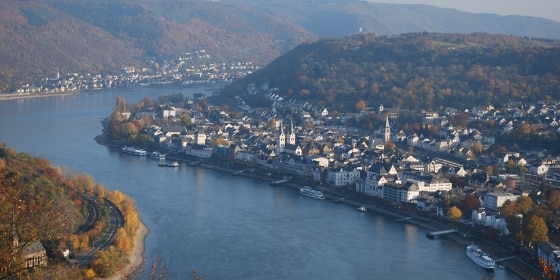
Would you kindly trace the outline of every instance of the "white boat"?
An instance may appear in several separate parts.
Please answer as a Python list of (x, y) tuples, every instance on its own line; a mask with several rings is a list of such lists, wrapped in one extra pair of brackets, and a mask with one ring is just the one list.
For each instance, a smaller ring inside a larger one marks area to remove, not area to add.
[(178, 167), (179, 165), (180, 164), (176, 161), (171, 162), (161, 161), (160, 161), (158, 164), (158, 166), (163, 167)]
[(147, 152), (145, 151), (147, 150), (139, 149), (132, 147), (125, 146), (122, 148), (122, 152), (124, 153), (141, 156), (146, 156)]
[(361, 206), (357, 208), (358, 211), (363, 212), (367, 212), (367, 208), (363, 206)]
[(151, 153), (150, 157), (156, 159), (165, 159), (165, 154), (163, 154), (157, 151), (155, 151)]
[(467, 248), (466, 253), (469, 258), (478, 265), (486, 269), (494, 269), (495, 267), (495, 261), (483, 251), (481, 250), (479, 246), (471, 244), (467, 246)]
[(300, 194), (310, 197), (323, 200), (325, 197), (321, 191), (310, 189), (312, 188), (306, 187), (300, 189)]

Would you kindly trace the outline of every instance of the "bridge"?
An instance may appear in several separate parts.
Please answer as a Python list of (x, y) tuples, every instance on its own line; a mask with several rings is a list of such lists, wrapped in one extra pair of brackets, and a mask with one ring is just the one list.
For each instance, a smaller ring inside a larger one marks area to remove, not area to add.
[(448, 230), (444, 230), (428, 232), (426, 235), (427, 237), (431, 239), (435, 239), (437, 237), (441, 235), (457, 232), (457, 229), (450, 229)]

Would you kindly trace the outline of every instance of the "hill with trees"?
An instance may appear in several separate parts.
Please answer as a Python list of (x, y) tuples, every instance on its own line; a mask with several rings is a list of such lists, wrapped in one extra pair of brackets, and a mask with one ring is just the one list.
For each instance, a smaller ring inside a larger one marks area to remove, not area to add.
[[(99, 183), (95, 183), (90, 175), (71, 172), (60, 167), (53, 167), (50, 162), (42, 158), (35, 158), (26, 153), (20, 153), (0, 142), (0, 279), (74, 279), (91, 278), (96, 276), (107, 277), (125, 267), (128, 261), (127, 257), (133, 245), (133, 239), (139, 226), (140, 220), (133, 200), (117, 190), (110, 191)], [(125, 222), (124, 226), (118, 229), (109, 247), (105, 250), (95, 251), (95, 255), (87, 269), (76, 269), (69, 265), (69, 258), (89, 252), (93, 249), (93, 242), (106, 236), (105, 228), (109, 220), (107, 216), (109, 206), (104, 203), (105, 198), (110, 201), (121, 211)], [(104, 216), (92, 221), (88, 209), (91, 205), (95, 200)], [(39, 253), (30, 256), (29, 250)]]
[(340, 112), (355, 112), (366, 106), (376, 106), (383, 105), (388, 108), (437, 110), (452, 106), (460, 110), (470, 109), (478, 105), (504, 106), (513, 102), (530, 102), (558, 100), (560, 96), (560, 41), (481, 33), (464, 34), (411, 33), (394, 36), (376, 36), (372, 34), (359, 34), (338, 39), (324, 39), (303, 44), (275, 60), (266, 67), (240, 80), (223, 90), (222, 97), (229, 98), (245, 93), (249, 84), (261, 85), (266, 83), (272, 88), (278, 88), (279, 95), (285, 98), (303, 100)]
[(462, 33), (479, 32), (499, 33), (542, 38), (560, 38), (560, 23), (543, 19), (529, 17), (470, 14), (448, 9), (441, 9), (429, 6), (380, 4), (363, 1), (338, 0), (322, 1), (313, 0), (299, 1), (288, 0), (266, 1), (226, 0), (222, 1), (124, 0), (103, 1), (51, 0), (7, 0), (0, 3), (0, 90), (5, 91), (12, 86), (54, 77), (58, 71), (62, 73), (81, 73), (104, 74), (118, 73), (125, 66), (156, 68), (172, 57), (176, 58), (182, 53), (195, 50), (206, 50), (213, 58), (215, 63), (245, 62), (249, 61), (261, 67), (300, 44), (321, 37), (340, 37), (356, 33), (361, 29), (365, 32), (383, 35), (422, 31)]

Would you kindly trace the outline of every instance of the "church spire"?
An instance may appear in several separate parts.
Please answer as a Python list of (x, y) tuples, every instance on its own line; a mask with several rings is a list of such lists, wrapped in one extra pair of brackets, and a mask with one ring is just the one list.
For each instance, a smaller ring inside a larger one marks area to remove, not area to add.
[(384, 134), (384, 142), (387, 143), (390, 141), (390, 137), (391, 129), (389, 121), (389, 115), (387, 114), (385, 127)]
[(293, 119), (291, 119), (291, 131), (289, 137), (289, 144), (294, 145), (296, 144), (296, 139), (294, 131)]

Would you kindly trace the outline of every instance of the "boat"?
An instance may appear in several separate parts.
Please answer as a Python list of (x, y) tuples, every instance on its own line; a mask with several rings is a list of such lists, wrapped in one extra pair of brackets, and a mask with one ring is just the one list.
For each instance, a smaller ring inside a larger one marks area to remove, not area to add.
[(161, 161), (160, 161), (158, 164), (158, 166), (163, 167), (178, 167), (179, 165), (180, 164), (176, 161), (171, 162)]
[(315, 190), (308, 187), (306, 187), (300, 189), (300, 194), (310, 197), (323, 200), (325, 197), (321, 191)]
[(485, 268), (486, 269), (494, 269), (495, 267), (495, 261), (489, 256), (477, 245), (472, 244), (467, 246), (466, 254), (471, 260), (481, 267)]
[(157, 151), (155, 151), (151, 153), (150, 157), (154, 159), (165, 159), (165, 154), (163, 154)]
[(125, 146), (122, 148), (122, 152), (124, 153), (141, 156), (146, 156), (147, 154), (146, 150), (140, 149), (139, 149), (132, 147)]
[(363, 212), (367, 212), (367, 208), (363, 206), (361, 206), (357, 208), (358, 211)]

